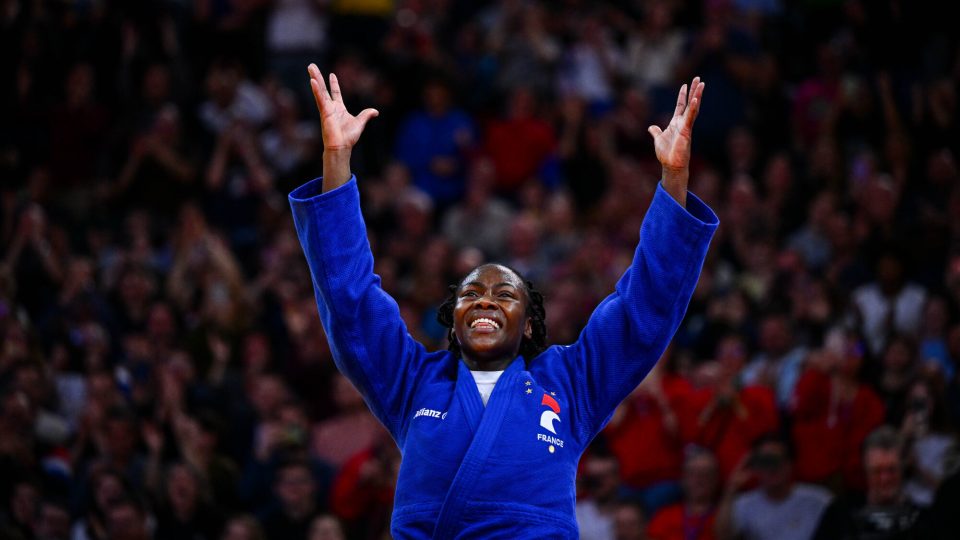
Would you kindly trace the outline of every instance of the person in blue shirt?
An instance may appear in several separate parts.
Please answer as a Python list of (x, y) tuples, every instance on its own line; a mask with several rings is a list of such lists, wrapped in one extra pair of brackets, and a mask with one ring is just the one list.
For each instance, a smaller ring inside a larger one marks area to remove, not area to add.
[(296, 229), (310, 269), (320, 315), (337, 366), (360, 391), (371, 410), (391, 434), (402, 454), (390, 530), (395, 538), (576, 538), (575, 479), (579, 458), (620, 402), (639, 384), (661, 356), (683, 318), (718, 222), (716, 215), (687, 190), (692, 129), (705, 85), (697, 79), (680, 89), (675, 114), (666, 129), (649, 128), (664, 175), (643, 222), (634, 258), (611, 294), (597, 307), (575, 343), (546, 347), (542, 297), (517, 273), (499, 264), (482, 264), (456, 285), (439, 318), (450, 327), (451, 350), (429, 352), (409, 335), (396, 303), (380, 286), (360, 209), (357, 181), (350, 173), (349, 157), (367, 122), (379, 113), (369, 108), (354, 116), (345, 109), (335, 74), (329, 76), (329, 88), (317, 68), (310, 65), (311, 84), (321, 117), (324, 145), (323, 176), (295, 189), (289, 196)]

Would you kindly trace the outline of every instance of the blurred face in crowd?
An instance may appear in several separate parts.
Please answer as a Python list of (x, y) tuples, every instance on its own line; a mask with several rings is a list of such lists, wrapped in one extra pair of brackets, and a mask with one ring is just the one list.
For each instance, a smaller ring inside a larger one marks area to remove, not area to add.
[(70, 538), (71, 528), (71, 524), (70, 515), (67, 509), (60, 505), (46, 502), (41, 505), (38, 513), (35, 528), (35, 532), (37, 540), (66, 540)]
[(911, 347), (909, 343), (902, 339), (896, 339), (889, 344), (884, 352), (883, 359), (883, 368), (889, 372), (899, 373), (907, 370), (913, 365), (913, 355)]
[(261, 540), (263, 536), (260, 531), (258, 523), (254, 519), (247, 517), (239, 517), (230, 520), (224, 528), (223, 534), (220, 540)]
[(787, 495), (791, 482), (791, 467), (787, 448), (781, 442), (771, 441), (763, 444), (756, 449), (750, 460), (751, 467), (758, 479), (761, 487), (769, 496), (776, 498)]
[(134, 505), (128, 502), (124, 502), (110, 507), (107, 513), (107, 526), (108, 538), (111, 540), (139, 540), (148, 538), (145, 520), (141, 510)]
[(723, 371), (725, 376), (730, 377), (736, 376), (743, 368), (746, 362), (747, 356), (747, 352), (742, 338), (738, 336), (727, 336), (721, 340), (717, 348), (717, 358)]
[(868, 448), (864, 456), (864, 464), (867, 481), (867, 499), (870, 504), (880, 506), (897, 504), (900, 500), (902, 481), (902, 463), (899, 453), (896, 449), (876, 448)]
[(339, 373), (336, 373), (333, 379), (333, 399), (339, 410), (343, 412), (359, 409), (365, 407), (362, 396), (359, 392), (346, 377)]
[(199, 496), (199, 488), (196, 477), (185, 464), (176, 464), (169, 469), (167, 476), (167, 496), (174, 511), (183, 516), (190, 517), (196, 508)]
[(591, 497), (599, 501), (608, 501), (616, 496), (620, 481), (618, 471), (618, 464), (615, 458), (608, 456), (594, 456), (589, 459), (585, 465), (584, 470), (584, 487)]
[(440, 82), (433, 81), (427, 84), (423, 91), (425, 107), (429, 114), (436, 116), (440, 116), (446, 113), (450, 105), (450, 94), (448, 89)]
[(646, 525), (643, 513), (637, 505), (629, 504), (621, 504), (617, 506), (614, 515), (614, 532), (616, 540), (642, 540), (646, 538), (645, 531)]
[(895, 257), (889, 254), (882, 256), (878, 264), (877, 273), (878, 281), (884, 293), (889, 294), (897, 293), (902, 285), (903, 271), (902, 263)]
[(717, 489), (718, 475), (718, 467), (715, 458), (709, 453), (705, 451), (700, 451), (688, 458), (684, 464), (681, 481), (686, 501), (693, 504), (704, 504), (712, 502)]
[(771, 355), (777, 356), (785, 354), (788, 351), (791, 344), (791, 338), (787, 322), (782, 316), (773, 316), (765, 318), (761, 326), (760, 344), (764, 351)]
[(345, 536), (341, 525), (335, 516), (327, 515), (321, 515), (314, 519), (311, 525), (309, 535), (309, 540), (345, 540)]
[(514, 272), (502, 265), (490, 264), (480, 266), (464, 278), (457, 292), (453, 328), (465, 359), (475, 361), (479, 365), (471, 365), (472, 370), (481, 367), (485, 362), (511, 360), (519, 354), (522, 338), (532, 336), (532, 327), (527, 311), (529, 302), (525, 286)]
[(128, 418), (111, 418), (107, 420), (105, 428), (105, 439), (108, 454), (113, 457), (119, 459), (126, 459), (133, 455), (137, 441), (137, 436), (136, 427), (132, 420)]
[(121, 497), (124, 493), (124, 487), (119, 477), (112, 473), (104, 473), (95, 481), (94, 488), (94, 498), (97, 507), (105, 511), (108, 507), (110, 501)]
[(286, 512), (297, 514), (304, 510), (312, 507), (315, 485), (311, 471), (306, 466), (300, 465), (286, 466), (278, 472), (276, 483), (276, 492)]
[(12, 496), (10, 500), (10, 512), (14, 520), (18, 523), (24, 525), (28, 525), (33, 522), (33, 518), (34, 510), (39, 500), (40, 494), (36, 486), (26, 482), (21, 482), (14, 488)]

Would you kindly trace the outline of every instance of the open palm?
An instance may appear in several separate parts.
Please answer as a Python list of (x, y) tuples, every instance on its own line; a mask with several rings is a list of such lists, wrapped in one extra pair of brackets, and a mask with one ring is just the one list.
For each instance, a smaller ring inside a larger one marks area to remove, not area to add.
[(668, 171), (679, 171), (687, 168), (690, 162), (692, 129), (700, 108), (701, 98), (705, 85), (699, 77), (695, 77), (689, 87), (685, 84), (680, 89), (674, 115), (665, 130), (655, 125), (649, 127), (648, 132), (653, 136), (656, 155), (663, 168)]
[(378, 111), (370, 108), (363, 110), (356, 116), (351, 115), (345, 107), (336, 75), (330, 74), (329, 79), (330, 87), (329, 91), (321, 73), (315, 64), (311, 64), (308, 69), (312, 91), (320, 114), (322, 130), (322, 137), (325, 149), (329, 150), (350, 149), (356, 144), (367, 122), (378, 115)]

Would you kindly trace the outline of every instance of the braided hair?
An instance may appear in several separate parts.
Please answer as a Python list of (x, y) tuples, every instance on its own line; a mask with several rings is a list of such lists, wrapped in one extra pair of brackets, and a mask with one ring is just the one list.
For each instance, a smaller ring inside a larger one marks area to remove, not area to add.
[[(531, 329), (531, 337), (522, 336), (519, 353), (528, 361), (533, 359), (546, 349), (546, 320), (543, 295), (534, 286), (532, 282), (526, 279), (520, 272), (506, 265), (496, 264), (506, 268), (515, 274), (523, 284), (523, 288), (527, 298), (527, 306), (526, 315), (530, 317)], [(457, 294), (463, 281), (459, 283), (448, 285), (449, 295), (439, 307), (437, 317), (438, 322), (449, 329), (447, 335), (449, 343), (448, 349), (458, 359), (461, 355), (461, 350), (459, 342), (454, 333), (454, 311), (457, 301)], [(486, 264), (477, 267), (473, 270), (490, 265)]]

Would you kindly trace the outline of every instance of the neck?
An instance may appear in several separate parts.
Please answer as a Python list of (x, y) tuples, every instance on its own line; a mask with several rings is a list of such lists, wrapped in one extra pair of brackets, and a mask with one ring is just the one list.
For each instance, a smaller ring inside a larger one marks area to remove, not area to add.
[(499, 357), (490, 359), (473, 357), (462, 352), (461, 355), (464, 362), (471, 371), (500, 371), (505, 370), (516, 357), (517, 355), (506, 357)]

